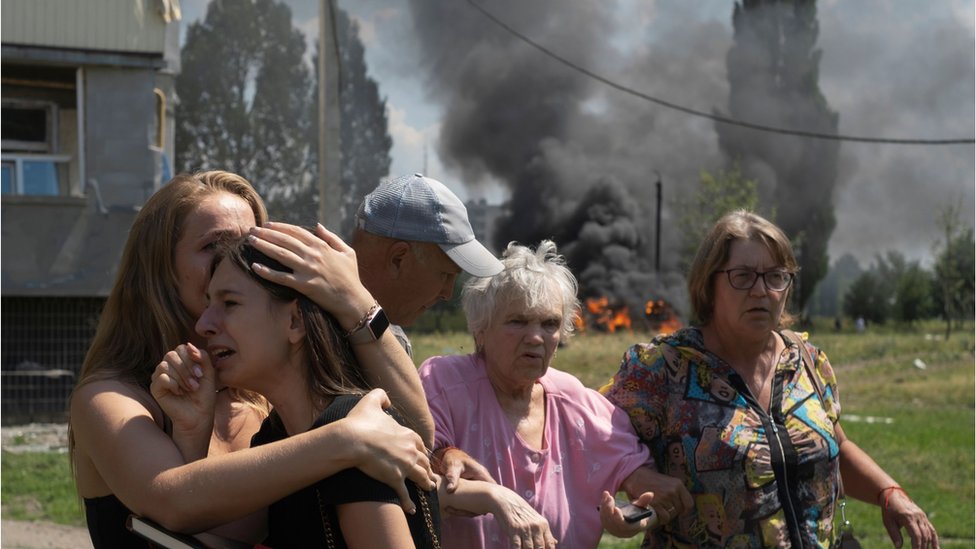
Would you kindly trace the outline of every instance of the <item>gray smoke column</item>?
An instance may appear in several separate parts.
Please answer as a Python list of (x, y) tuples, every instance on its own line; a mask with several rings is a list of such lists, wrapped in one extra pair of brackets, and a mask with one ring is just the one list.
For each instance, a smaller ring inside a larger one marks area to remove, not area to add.
[[(428, 92), (444, 109), (438, 153), (445, 166), (459, 172), (467, 185), (499, 180), (511, 190), (510, 215), (498, 228), (500, 246), (513, 239), (532, 246), (543, 238), (554, 238), (580, 279), (583, 296), (606, 295), (639, 311), (648, 299), (665, 299), (681, 306), (685, 292), (668, 253), (673, 238), (665, 237), (662, 274), (653, 273), (654, 171), (660, 171), (668, 190), (696, 182), (699, 168), (711, 158), (719, 161), (713, 132), (706, 124), (683, 120), (679, 123), (697, 131), (670, 135), (666, 128), (678, 122), (673, 113), (653, 112), (642, 102), (613, 93), (597, 82), (550, 59), (491, 22), (466, 2), (417, 0), (410, 3)], [(479, 4), (526, 36), (576, 63), (625, 78), (638, 88), (652, 80), (669, 86), (677, 93), (713, 104), (721, 98), (721, 63), (688, 63), (711, 50), (717, 60), (728, 44), (728, 32), (713, 22), (672, 37), (678, 49), (666, 54), (657, 49), (622, 50), (610, 40), (622, 22), (613, 18), (620, 14), (601, 3), (570, 0), (529, 2), (492, 1)], [(703, 93), (685, 83), (696, 80), (715, 83)], [(651, 63), (665, 73), (660, 81), (646, 74)]]
[[(819, 67), (821, 51), (816, 47), (819, 29), (815, 0), (744, 0), (735, 4), (733, 18), (735, 43), (727, 57), (730, 96), (728, 102), (728, 116), (781, 128), (800, 128), (826, 135), (837, 136), (838, 116), (819, 89)], [(839, 141), (792, 137), (770, 132), (760, 132), (726, 124), (716, 124), (719, 140), (731, 163), (741, 165), (743, 175), (759, 181), (762, 214), (775, 214), (774, 220), (794, 242), (802, 274), (795, 289), (800, 305), (804, 303), (828, 269), (827, 244), (835, 226), (833, 193), (837, 177)]]

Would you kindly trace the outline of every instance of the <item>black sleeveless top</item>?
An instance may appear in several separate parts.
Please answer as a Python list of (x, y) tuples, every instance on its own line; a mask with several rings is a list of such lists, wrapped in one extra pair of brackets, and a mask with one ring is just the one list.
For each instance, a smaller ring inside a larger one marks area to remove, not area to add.
[(126, 520), (132, 512), (113, 494), (94, 498), (84, 498), (87, 525), (94, 549), (143, 548), (148, 549), (152, 546), (147, 541), (126, 529)]
[[(369, 477), (357, 469), (346, 469), (311, 486), (300, 490), (272, 504), (268, 511), (268, 537), (263, 544), (276, 549), (313, 547), (332, 547), (339, 549), (347, 547), (339, 525), (336, 507), (342, 504), (363, 501), (379, 501), (399, 504), (399, 499), (393, 489)], [(411, 498), (416, 506), (417, 512), (406, 517), (414, 543), (418, 549), (438, 548), (440, 535), (440, 514), (436, 492), (423, 491), (409, 479), (406, 483)], [(344, 418), (362, 397), (347, 395), (337, 397), (315, 422), (312, 429)], [(279, 416), (273, 411), (252, 440), (252, 447), (277, 441), (288, 437)], [(403, 419), (393, 412), (393, 416), (403, 425)]]

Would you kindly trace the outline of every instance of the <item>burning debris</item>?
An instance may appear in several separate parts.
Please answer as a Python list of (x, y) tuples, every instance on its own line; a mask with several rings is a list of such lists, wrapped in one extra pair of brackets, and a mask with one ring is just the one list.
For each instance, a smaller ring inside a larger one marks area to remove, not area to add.
[(654, 334), (669, 334), (681, 328), (682, 324), (674, 309), (667, 301), (660, 299), (647, 301), (644, 311), (644, 315), (635, 319), (629, 306), (622, 304), (611, 305), (611, 299), (606, 296), (585, 298), (583, 305), (575, 320), (576, 329), (580, 334), (592, 330), (607, 333), (614, 333), (620, 330), (626, 330), (633, 335), (635, 321), (640, 329), (646, 330)]

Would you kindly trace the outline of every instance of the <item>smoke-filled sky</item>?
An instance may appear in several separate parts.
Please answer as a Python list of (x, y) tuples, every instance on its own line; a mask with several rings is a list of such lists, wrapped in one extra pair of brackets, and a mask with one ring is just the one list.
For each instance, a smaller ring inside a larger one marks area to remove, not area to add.
[[(358, 21), (370, 71), (387, 99), (394, 142), (392, 175), (424, 170), (465, 196), (500, 201), (542, 161), (558, 184), (553, 194), (582, 196), (586, 189), (607, 178), (626, 188), (636, 204), (652, 207), (655, 171), (662, 175), (666, 207), (698, 179), (699, 169), (718, 170), (724, 165), (713, 122), (671, 110), (622, 93), (568, 69), (504, 31), (463, 0), (340, 0), (338, 4)], [(831, 109), (839, 114), (839, 134), (896, 138), (971, 138), (976, 132), (974, 64), (974, 6), (972, 1), (863, 0), (859, 2), (818, 1), (821, 58), (819, 85)], [(621, 0), (594, 3), (586, 0), (481, 0), (479, 4), (524, 34), (562, 56), (629, 88), (701, 111), (727, 110), (728, 88), (725, 59), (732, 43), (731, 2), (715, 0), (705, 2)], [(936, 223), (940, 211), (949, 203), (961, 205), (963, 222), (974, 223), (974, 146), (916, 146), (845, 143), (841, 145), (835, 195), (837, 225), (828, 249), (832, 261), (849, 251), (866, 267), (877, 253), (893, 249), (927, 263), (939, 233)], [(290, 0), (296, 25), (311, 34), (317, 32), (318, 0)], [(204, 16), (206, 0), (183, 0), (185, 23)], [(678, 214), (670, 210), (664, 217), (673, 221)]]

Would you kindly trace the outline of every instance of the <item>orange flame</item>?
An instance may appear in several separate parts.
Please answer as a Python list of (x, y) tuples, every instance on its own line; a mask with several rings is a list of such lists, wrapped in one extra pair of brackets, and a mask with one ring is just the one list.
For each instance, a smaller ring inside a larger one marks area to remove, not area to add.
[[(633, 334), (633, 320), (629, 307), (625, 305), (617, 307), (611, 305), (610, 298), (606, 296), (586, 298), (573, 320), (577, 332), (582, 333), (592, 328), (609, 333), (614, 333), (619, 330), (627, 330)], [(645, 320), (638, 320), (640, 327), (649, 327), (654, 333), (669, 334), (680, 329), (682, 325), (670, 303), (661, 299), (647, 301), (644, 308)]]
[(682, 328), (682, 325), (675, 314), (673, 309), (669, 303), (663, 300), (650, 300), (646, 303), (645, 310), (645, 314), (656, 328), (656, 331), (661, 334), (670, 334)]
[(586, 331), (586, 322), (583, 316), (583, 311), (581, 308), (576, 310), (576, 313), (573, 320), (576, 333), (582, 333)]
[(626, 329), (632, 332), (632, 322), (630, 316), (629, 307), (624, 306), (612, 314), (608, 323), (607, 328), (610, 333), (614, 333), (618, 329)]

